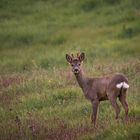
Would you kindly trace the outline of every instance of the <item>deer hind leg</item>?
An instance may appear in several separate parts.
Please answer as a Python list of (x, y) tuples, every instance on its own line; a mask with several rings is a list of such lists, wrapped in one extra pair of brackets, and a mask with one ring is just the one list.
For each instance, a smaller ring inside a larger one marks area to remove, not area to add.
[(126, 90), (123, 90), (119, 97), (119, 99), (125, 111), (125, 119), (127, 122), (128, 118), (128, 104), (126, 100)]
[(115, 114), (116, 114), (115, 118), (118, 119), (120, 111), (120, 108), (118, 104), (117, 103), (117, 96), (116, 98), (115, 94), (109, 94), (113, 96), (108, 97), (112, 105), (115, 110)]

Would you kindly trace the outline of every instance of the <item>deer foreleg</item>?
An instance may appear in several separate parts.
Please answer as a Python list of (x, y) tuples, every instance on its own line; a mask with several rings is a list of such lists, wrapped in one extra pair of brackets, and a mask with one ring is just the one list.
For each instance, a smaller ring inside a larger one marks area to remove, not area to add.
[(97, 113), (99, 102), (100, 101), (94, 101), (92, 102), (93, 110), (91, 118), (92, 122), (94, 125), (95, 127), (96, 123)]

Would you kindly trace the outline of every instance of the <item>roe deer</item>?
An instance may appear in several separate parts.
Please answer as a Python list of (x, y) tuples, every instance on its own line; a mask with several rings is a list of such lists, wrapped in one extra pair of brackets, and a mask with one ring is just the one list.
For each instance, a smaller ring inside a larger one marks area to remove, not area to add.
[(91, 101), (93, 107), (93, 111), (91, 117), (91, 119), (95, 127), (96, 122), (96, 118), (97, 114), (98, 106), (100, 102), (101, 101), (105, 100), (109, 100), (115, 110), (116, 116), (116, 118), (117, 120), (120, 112), (120, 109), (117, 103), (117, 97), (118, 97), (125, 111), (125, 118), (127, 121), (128, 117), (128, 105), (126, 99), (126, 92), (129, 87), (127, 78), (122, 74), (115, 74), (111, 76), (100, 77), (94, 78), (89, 78), (84, 75), (82, 70), (81, 67), (81, 63), (85, 58), (85, 54), (83, 53), (79, 54), (81, 55), (77, 54), (77, 58), (76, 56), (75, 58), (73, 54), (71, 55), (66, 54), (66, 59), (72, 67), (72, 71), (74, 74), (78, 82), (78, 83), (82, 90), (86, 98)]

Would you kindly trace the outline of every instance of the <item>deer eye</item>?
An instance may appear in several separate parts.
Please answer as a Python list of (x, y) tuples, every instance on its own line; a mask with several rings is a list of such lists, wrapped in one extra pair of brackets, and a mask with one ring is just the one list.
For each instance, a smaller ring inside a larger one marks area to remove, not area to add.
[(79, 63), (78, 65), (80, 66), (82, 64)]
[(74, 65), (75, 64), (71, 64), (72, 68)]

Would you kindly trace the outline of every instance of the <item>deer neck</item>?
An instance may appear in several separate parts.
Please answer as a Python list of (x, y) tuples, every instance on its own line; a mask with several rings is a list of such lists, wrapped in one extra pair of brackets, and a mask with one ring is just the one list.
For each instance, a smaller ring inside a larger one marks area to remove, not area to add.
[(84, 75), (82, 71), (81, 71), (77, 74), (75, 74), (77, 80), (80, 87), (81, 87), (84, 92), (86, 92), (86, 91), (88, 87), (87, 88), (88, 84), (88, 78)]

